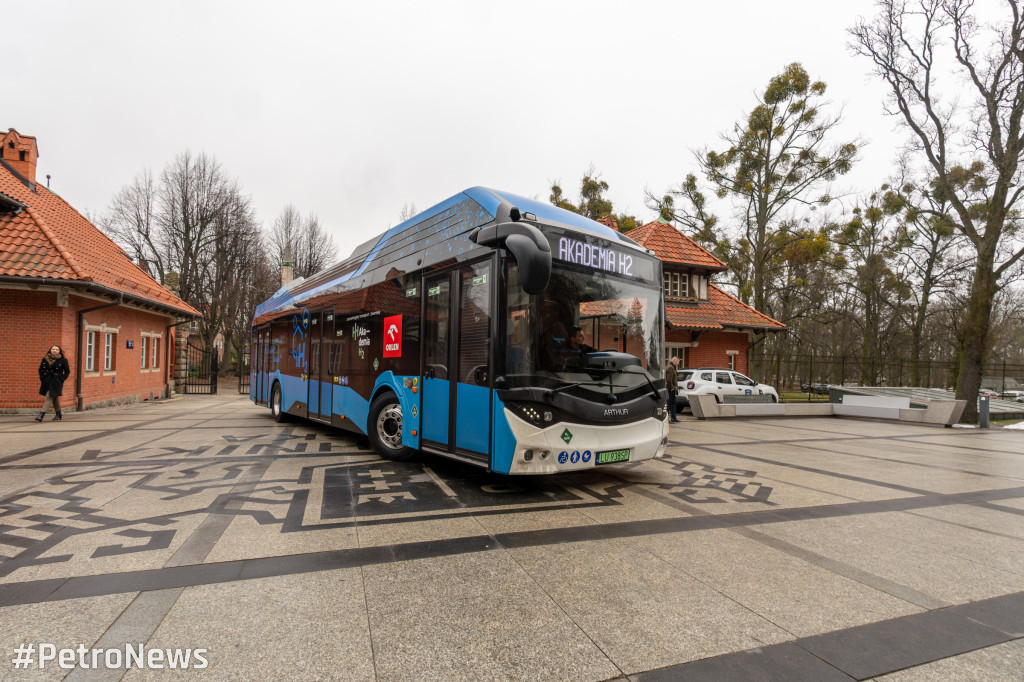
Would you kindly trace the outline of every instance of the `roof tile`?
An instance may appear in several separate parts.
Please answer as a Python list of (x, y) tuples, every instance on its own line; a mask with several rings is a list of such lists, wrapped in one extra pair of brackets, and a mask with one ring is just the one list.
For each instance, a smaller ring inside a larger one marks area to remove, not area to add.
[(666, 262), (700, 266), (715, 270), (725, 270), (725, 264), (693, 240), (671, 225), (656, 220), (628, 232), (627, 236), (646, 248), (654, 251), (659, 259)]
[(727, 328), (781, 330), (786, 329), (785, 325), (763, 314), (712, 284), (708, 285), (709, 301), (698, 303), (695, 307), (666, 306), (666, 315), (669, 322), (673, 327), (688, 329), (720, 329)]
[(121, 248), (60, 197), (37, 183), (35, 194), (6, 168), (0, 167), (0, 192), (29, 207), (18, 213), (0, 213), (0, 275), (27, 277), (43, 277), (95, 283), (113, 289), (126, 292), (160, 305), (188, 314), (199, 314), (196, 310), (163, 287), (128, 258)]

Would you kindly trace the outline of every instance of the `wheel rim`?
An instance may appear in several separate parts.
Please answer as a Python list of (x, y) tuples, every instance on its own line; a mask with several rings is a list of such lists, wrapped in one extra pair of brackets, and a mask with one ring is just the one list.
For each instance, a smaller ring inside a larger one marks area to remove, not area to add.
[(398, 450), (402, 448), (402, 414), (400, 405), (393, 403), (386, 406), (379, 414), (376, 423), (376, 429), (378, 437), (382, 444), (386, 447), (393, 450)]
[(281, 394), (279, 389), (275, 389), (273, 392), (272, 401), (272, 413), (276, 416), (280, 414), (281, 410)]

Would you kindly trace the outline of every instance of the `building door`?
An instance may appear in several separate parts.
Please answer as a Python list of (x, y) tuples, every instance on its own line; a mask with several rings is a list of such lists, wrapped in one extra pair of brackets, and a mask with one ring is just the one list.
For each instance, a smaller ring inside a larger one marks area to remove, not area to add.
[(424, 287), (426, 294), (423, 343), (424, 351), (422, 423), (425, 446), (488, 464), (490, 459), (492, 362), (492, 262), (484, 261), (443, 274), (425, 278)]

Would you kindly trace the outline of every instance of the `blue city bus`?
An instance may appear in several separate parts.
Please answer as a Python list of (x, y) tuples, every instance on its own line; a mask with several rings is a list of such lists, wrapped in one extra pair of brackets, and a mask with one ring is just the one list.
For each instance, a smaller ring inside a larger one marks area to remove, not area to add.
[(552, 205), (477, 186), (461, 192), (361, 245), (345, 260), (313, 276), (289, 282), (256, 309), (252, 330), (250, 397), (280, 421), (294, 416), (364, 435), (384, 459), (403, 461), (420, 452), (457, 459), (503, 474), (537, 474), (582, 470), (617, 462), (632, 462), (661, 456), (667, 444), (666, 388), (661, 369), (663, 338), (663, 295), (660, 260), (615, 229)]

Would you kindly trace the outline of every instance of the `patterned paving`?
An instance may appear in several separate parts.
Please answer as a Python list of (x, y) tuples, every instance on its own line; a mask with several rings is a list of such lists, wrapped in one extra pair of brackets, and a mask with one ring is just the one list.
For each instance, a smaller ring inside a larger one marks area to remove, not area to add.
[[(59, 646), (122, 646), (128, 641), (208, 647), (211, 675), (240, 677), (296, 674), (299, 657), (306, 677), (351, 679), (489, 679), (734, 678), (740, 668), (773, 678), (859, 679), (900, 671), (923, 671), (951, 655), (997, 679), (1004, 661), (1020, 656), (1024, 622), (1024, 435), (1008, 431), (972, 432), (887, 423), (824, 419), (682, 422), (665, 459), (560, 476), (507, 478), (435, 457), (401, 464), (383, 461), (349, 435), (309, 423), (274, 424), (265, 410), (233, 396), (205, 397), (71, 415), (58, 425), (0, 416), (0, 648), (9, 653), (25, 641), (52, 641)], [(893, 641), (891, 631), (917, 640), (914, 656), (893, 643), (885, 656), (858, 651), (857, 642)], [(110, 670), (101, 679), (148, 677), (161, 671)], [(69, 672), (50, 669), (18, 671), (44, 678)], [(348, 633), (339, 647), (323, 624)], [(261, 629), (264, 622), (289, 635), (279, 639)]]

